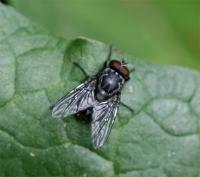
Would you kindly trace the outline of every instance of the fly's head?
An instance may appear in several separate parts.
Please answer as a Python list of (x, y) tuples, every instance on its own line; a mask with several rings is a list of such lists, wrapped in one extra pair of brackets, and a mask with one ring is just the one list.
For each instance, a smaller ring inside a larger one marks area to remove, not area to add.
[(108, 67), (114, 70), (118, 73), (123, 77), (125, 81), (128, 81), (129, 79), (129, 75), (130, 73), (126, 63), (123, 61), (113, 60), (112, 59), (109, 63)]
[(124, 84), (129, 78), (129, 70), (124, 62), (121, 62), (117, 60), (111, 60), (108, 65), (99, 76), (95, 92), (96, 99), (99, 101), (103, 101), (108, 99), (117, 94), (119, 94)]

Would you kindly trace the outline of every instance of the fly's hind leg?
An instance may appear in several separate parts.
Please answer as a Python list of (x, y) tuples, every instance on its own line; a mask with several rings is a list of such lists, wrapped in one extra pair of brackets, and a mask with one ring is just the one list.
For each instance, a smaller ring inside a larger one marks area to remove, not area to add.
[(133, 113), (135, 112), (131, 107), (122, 102), (119, 103)]

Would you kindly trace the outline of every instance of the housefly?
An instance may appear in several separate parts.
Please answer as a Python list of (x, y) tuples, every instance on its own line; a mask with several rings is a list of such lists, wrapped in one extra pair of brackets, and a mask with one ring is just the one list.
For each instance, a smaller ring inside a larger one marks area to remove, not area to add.
[[(129, 79), (130, 70), (128, 69), (127, 65), (124, 61), (114, 60), (110, 60), (110, 59), (112, 49), (111, 45), (110, 47), (108, 58), (103, 69), (98, 73), (94, 76), (89, 76), (87, 80), (78, 86), (69, 93), (61, 98), (61, 99), (51, 107), (52, 111), (52, 117), (57, 118), (66, 117), (72, 114), (75, 114), (85, 110), (91, 110), (91, 133), (92, 141), (94, 148), (98, 148), (102, 146), (107, 139), (109, 135), (116, 117), (117, 112), (119, 103), (120, 103), (120, 99), (121, 91), (126, 81), (130, 80)], [(77, 66), (87, 75), (86, 73), (80, 65), (76, 63)], [(127, 107), (124, 103), (123, 105)]]

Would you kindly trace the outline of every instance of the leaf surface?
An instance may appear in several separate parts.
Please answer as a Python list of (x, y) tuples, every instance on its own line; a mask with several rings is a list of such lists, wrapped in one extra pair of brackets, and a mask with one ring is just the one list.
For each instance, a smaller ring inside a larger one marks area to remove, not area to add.
[(133, 57), (117, 49), (113, 49), (112, 58), (117, 59), (125, 58), (130, 68), (135, 67), (137, 72), (131, 74), (131, 78), (122, 91), (122, 101), (136, 111), (133, 115), (126, 107), (120, 106), (118, 116), (108, 141), (99, 151), (92, 148), (90, 136), (90, 125), (84, 121), (71, 116), (65, 119), (52, 119), (49, 106), (80, 83), (85, 79), (80, 70), (72, 64), (76, 61), (91, 75), (95, 75), (102, 66), (108, 54), (108, 45), (97, 41), (81, 37), (70, 41), (54, 37), (30, 22), (11, 8), (0, 4), (0, 113), (0, 176), (109, 176), (198, 176), (200, 166), (199, 157), (200, 141), (199, 137), (200, 99), (200, 74), (189, 69), (171, 66), (164, 66), (148, 63)]

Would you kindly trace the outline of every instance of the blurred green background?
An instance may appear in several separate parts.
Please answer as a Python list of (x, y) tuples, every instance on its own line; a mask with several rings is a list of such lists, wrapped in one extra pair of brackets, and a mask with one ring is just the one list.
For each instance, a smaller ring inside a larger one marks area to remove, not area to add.
[(143, 0), (10, 0), (9, 2), (20, 12), (35, 22), (40, 24), (55, 35), (58, 36), (62, 36), (69, 39), (80, 35), (95, 39), (112, 44), (136, 57), (151, 61), (158, 63), (169, 64), (175, 64), (200, 70), (200, 0), (159, 0), (155, 1)]

